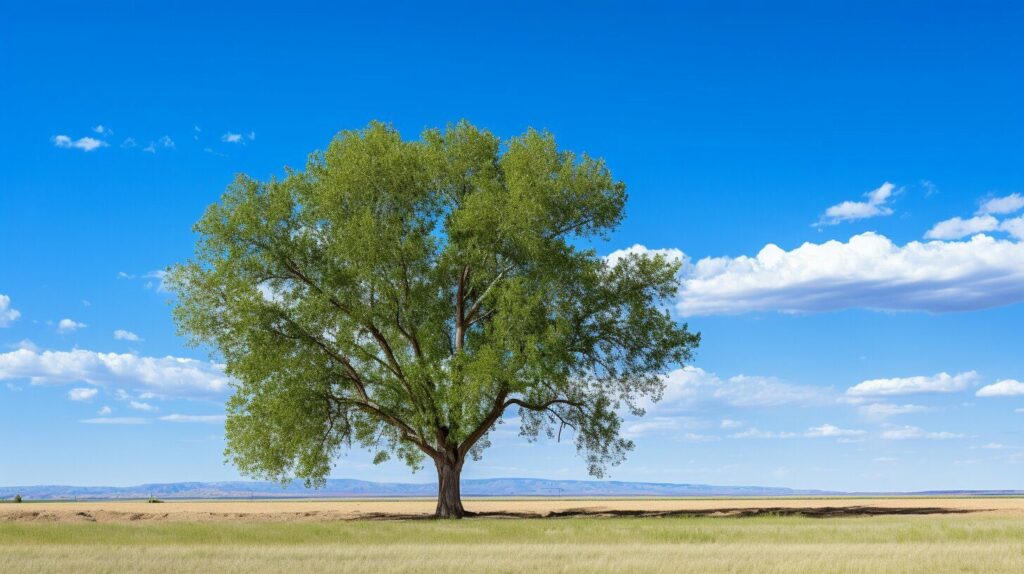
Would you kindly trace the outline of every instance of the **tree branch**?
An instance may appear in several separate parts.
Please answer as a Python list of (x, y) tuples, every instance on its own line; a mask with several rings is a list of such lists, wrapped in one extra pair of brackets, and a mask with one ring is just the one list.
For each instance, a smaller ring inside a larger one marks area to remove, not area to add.
[(490, 428), (501, 416), (507, 406), (504, 401), (507, 396), (507, 391), (503, 390), (498, 393), (492, 409), (481, 423), (457, 448), (461, 459), (472, 447)]
[(494, 287), (505, 275), (509, 271), (515, 266), (513, 264), (509, 264), (499, 272), (496, 276), (487, 286), (481, 294), (476, 300), (473, 305), (466, 314), (466, 320), (468, 324), (472, 324), (480, 308), (483, 301), (489, 293)]

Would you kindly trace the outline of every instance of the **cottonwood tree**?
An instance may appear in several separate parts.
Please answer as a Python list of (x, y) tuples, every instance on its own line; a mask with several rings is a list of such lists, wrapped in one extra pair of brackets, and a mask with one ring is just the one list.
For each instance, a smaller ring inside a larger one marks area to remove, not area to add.
[(625, 189), (600, 160), (558, 149), (552, 135), (531, 130), (506, 142), (465, 122), (440, 130), (426, 130), (418, 141), (404, 141), (392, 127), (379, 123), (337, 135), (325, 152), (312, 154), (304, 171), (288, 170), (282, 178), (262, 182), (240, 175), (194, 227), (199, 236), (195, 259), (172, 269), (169, 282), (178, 297), (174, 318), (193, 343), (213, 345), (234, 381), (226, 417), (226, 457), (247, 475), (286, 481), (298, 476), (311, 486), (323, 485), (339, 449), (356, 445), (375, 451), (375, 463), (395, 456), (416, 469), (428, 460), (438, 471), (438, 517), (461, 517), (460, 474), (467, 459), (480, 457), (491, 432), (506, 413), (518, 411), (523, 437), (571, 435), (595, 477), (621, 460), (633, 444), (619, 436), (622, 412), (642, 413), (642, 399), (660, 399), (666, 367), (689, 360), (700, 336), (672, 320), (661, 303), (676, 292), (678, 264), (661, 257), (626, 256), (610, 265), (588, 245), (605, 236), (623, 219)]

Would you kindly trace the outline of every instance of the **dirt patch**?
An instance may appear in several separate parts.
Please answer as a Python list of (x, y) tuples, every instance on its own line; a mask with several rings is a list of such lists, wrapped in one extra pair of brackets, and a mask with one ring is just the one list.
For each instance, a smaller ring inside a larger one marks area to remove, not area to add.
[[(902, 497), (896, 498), (833, 497), (829, 498), (764, 498), (694, 499), (610, 498), (574, 499), (540, 498), (476, 498), (463, 500), (466, 508), (477, 517), (506, 518), (639, 517), (704, 516), (730, 518), (769, 515), (827, 517), (931, 514), (957, 514), (969, 512), (998, 513), (1024, 517), (1024, 497), (973, 497)], [(170, 500), (156, 506), (142, 501), (27, 502), (20, 504), (0, 504), (0, 521), (83, 522), (112, 522), (143, 523), (159, 521), (218, 522), (266, 522), (362, 520), (408, 520), (429, 518), (437, 503), (431, 499), (390, 499), (294, 500)]]

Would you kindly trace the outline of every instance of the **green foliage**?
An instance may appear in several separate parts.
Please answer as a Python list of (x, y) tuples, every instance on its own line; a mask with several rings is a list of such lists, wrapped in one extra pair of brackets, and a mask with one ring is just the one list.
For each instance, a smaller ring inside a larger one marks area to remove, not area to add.
[(16, 494), (13, 499), (13, 502), (16, 503), (21, 503), (23, 500), (22, 496), (20, 494)]
[(480, 456), (488, 433), (510, 407), (519, 409), (526, 438), (570, 430), (593, 475), (620, 461), (633, 444), (619, 437), (622, 408), (639, 413), (642, 398), (660, 398), (663, 386), (659, 376), (669, 365), (688, 361), (700, 338), (672, 320), (661, 303), (676, 291), (678, 265), (661, 257), (630, 256), (609, 267), (588, 244), (609, 234), (622, 219), (626, 193), (600, 160), (558, 149), (551, 134), (532, 130), (505, 142), (463, 121), (444, 130), (427, 130), (418, 141), (404, 141), (392, 127), (379, 123), (337, 135), (325, 152), (313, 153), (303, 171), (288, 170), (285, 177), (262, 182), (240, 175), (194, 227), (199, 236), (194, 260), (172, 268), (168, 282), (179, 297), (174, 319), (195, 344), (212, 344), (237, 382), (228, 404), (226, 456), (245, 474), (285, 481), (294, 476), (321, 485), (338, 450), (355, 444), (375, 451), (377, 463), (393, 455), (416, 469), (427, 458), (461, 467), (467, 455)]

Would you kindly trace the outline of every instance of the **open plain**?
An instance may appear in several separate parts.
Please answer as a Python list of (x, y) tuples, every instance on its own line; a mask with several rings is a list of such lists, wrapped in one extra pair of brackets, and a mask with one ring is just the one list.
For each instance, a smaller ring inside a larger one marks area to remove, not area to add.
[(1024, 498), (850, 498), (690, 499), (468, 499), (465, 507), (478, 515), (461, 521), (429, 520), (434, 503), (423, 499), (223, 501), (174, 501), (155, 504), (142, 501), (47, 502), (0, 505), (0, 548), (4, 572), (271, 572), (323, 570), (354, 572), (409, 572), (442, 571), (501, 572), (528, 571), (593, 572), (1024, 572)]

